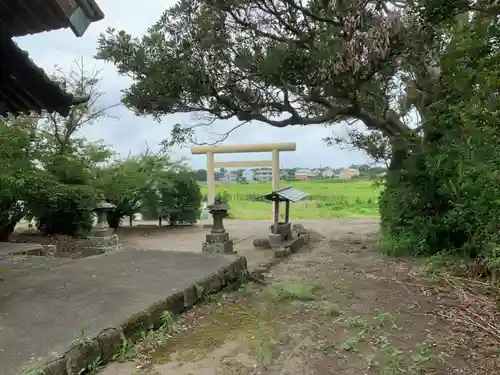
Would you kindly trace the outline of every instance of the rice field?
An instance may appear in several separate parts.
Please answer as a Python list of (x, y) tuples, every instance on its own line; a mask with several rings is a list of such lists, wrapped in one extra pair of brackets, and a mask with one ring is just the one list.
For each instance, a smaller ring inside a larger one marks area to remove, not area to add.
[[(376, 186), (373, 181), (363, 180), (345, 180), (333, 179), (331, 180), (296, 181), (281, 181), (281, 187), (291, 186), (309, 194), (306, 200), (292, 204), (290, 211), (292, 219), (315, 219), (340, 217), (345, 218), (378, 217), (378, 199), (381, 187)], [(234, 219), (247, 220), (272, 220), (272, 208), (270, 202), (257, 199), (271, 191), (271, 182), (255, 182), (253, 183), (222, 183), (216, 185), (216, 193), (221, 195), (230, 205), (230, 217)], [(207, 191), (206, 185), (202, 187), (202, 193), (206, 196)]]

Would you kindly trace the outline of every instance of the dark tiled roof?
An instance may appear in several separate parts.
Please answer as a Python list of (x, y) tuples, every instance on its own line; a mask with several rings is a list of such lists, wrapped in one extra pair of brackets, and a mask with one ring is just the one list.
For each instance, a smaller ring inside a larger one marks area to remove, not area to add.
[(71, 27), (69, 16), (74, 8), (80, 6), (91, 22), (99, 21), (105, 17), (95, 0), (0, 0), (0, 34), (9, 37), (14, 37)]
[(69, 93), (65, 92), (58, 84), (50, 79), (41, 68), (38, 67), (29, 57), (28, 53), (19, 48), (16, 43), (9, 38), (0, 38), (0, 115), (26, 113), (32, 111), (37, 111), (46, 110), (50, 112), (57, 112), (63, 116), (67, 116), (72, 105), (80, 104), (89, 99), (86, 98), (78, 98)]

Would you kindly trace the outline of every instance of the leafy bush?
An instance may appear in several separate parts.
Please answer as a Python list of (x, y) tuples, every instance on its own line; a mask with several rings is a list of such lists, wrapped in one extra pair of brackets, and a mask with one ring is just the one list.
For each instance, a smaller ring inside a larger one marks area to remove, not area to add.
[(200, 216), (201, 210), (202, 195), (198, 184), (193, 177), (191, 172), (182, 168), (177, 168), (166, 171), (164, 171), (158, 177), (154, 186), (143, 198), (143, 204), (140, 211), (150, 217), (157, 214), (161, 218), (165, 218), (169, 221), (170, 225), (174, 225), (178, 223), (195, 223)]
[(13, 232), (16, 225), (25, 215), (25, 205), (21, 202), (26, 199), (38, 178), (41, 173), (34, 167), (33, 159), (35, 155), (33, 143), (34, 143), (34, 136), (30, 129), (34, 124), (32, 119), (20, 117), (21, 118), (14, 118), (0, 119), (0, 138), (2, 142), (0, 149), (0, 241), (8, 241), (9, 235)]
[(30, 212), (30, 216), (36, 219), (38, 229), (45, 235), (61, 234), (75, 236), (79, 236), (87, 234), (92, 228), (93, 211), (97, 200), (97, 192), (91, 187), (80, 185), (71, 185), (55, 182), (45, 185), (37, 194), (37, 199), (34, 197), (28, 201), (28, 207)]
[(405, 251), (415, 255), (431, 255), (443, 253), (487, 260), (491, 264), (496, 263), (490, 259), (500, 244), (500, 187), (498, 183), (500, 176), (500, 129), (497, 125), (499, 118), (498, 83), (500, 79), (500, 54), (486, 45), (500, 39), (500, 28), (488, 26), (488, 21), (480, 17), (472, 24), (459, 29), (442, 64), (439, 96), (442, 100), (431, 105), (427, 114), (426, 124), (431, 130), (425, 135), (426, 147), (418, 152), (412, 152), (405, 159), (401, 169), (388, 171), (385, 191), (381, 195), (380, 206), (382, 226), (381, 250), (393, 254), (398, 254)]
[(168, 217), (170, 224), (174, 225), (181, 222), (186, 223), (196, 223), (201, 213), (201, 209), (202, 195), (198, 184), (191, 174), (186, 171), (179, 171), (173, 176), (172, 187), (169, 192), (171, 205), (168, 209), (170, 210)]
[(227, 191), (225, 190), (223, 190), (219, 195), (224, 202), (226, 203), (227, 207), (227, 211), (226, 218), (230, 219), (234, 217), (231, 213), (231, 206), (230, 202), (233, 198), (234, 200), (234, 196)]
[(161, 179), (165, 177), (165, 173), (164, 169), (171, 164), (167, 156), (159, 155), (150, 155), (146, 152), (140, 155), (131, 157), (124, 160), (119, 160), (106, 167), (99, 170), (93, 184), (98, 190), (102, 191), (107, 199), (116, 206), (114, 210), (108, 214), (108, 224), (113, 228), (118, 228), (122, 218), (126, 216), (132, 216), (142, 208), (146, 201), (153, 202), (156, 198), (156, 192)]

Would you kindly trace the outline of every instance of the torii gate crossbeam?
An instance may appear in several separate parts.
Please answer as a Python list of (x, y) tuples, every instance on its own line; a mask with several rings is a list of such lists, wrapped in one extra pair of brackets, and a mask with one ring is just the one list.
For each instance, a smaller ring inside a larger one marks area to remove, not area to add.
[[(279, 152), (296, 150), (296, 142), (287, 142), (283, 143), (243, 144), (213, 146), (195, 146), (191, 148), (192, 155), (207, 154), (207, 196), (208, 204), (212, 204), (215, 198), (215, 180), (214, 171), (215, 167), (223, 167), (228, 168), (239, 167), (262, 166), (272, 166), (272, 190), (275, 191), (279, 189), (280, 179)], [(257, 152), (272, 152), (272, 157), (271, 161), (244, 161), (222, 162), (215, 162), (214, 158), (214, 154), (240, 153), (254, 153)]]

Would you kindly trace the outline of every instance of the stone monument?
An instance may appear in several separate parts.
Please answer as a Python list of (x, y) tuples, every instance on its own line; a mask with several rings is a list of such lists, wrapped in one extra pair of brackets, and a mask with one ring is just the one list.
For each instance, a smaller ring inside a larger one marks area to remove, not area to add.
[(208, 209), (213, 218), (213, 224), (209, 233), (206, 234), (206, 239), (202, 246), (202, 252), (214, 253), (235, 254), (233, 241), (229, 239), (229, 233), (225, 229), (223, 223), (223, 219), (227, 217), (228, 209), (227, 205), (218, 194), (213, 204), (208, 206)]
[(114, 210), (116, 206), (106, 201), (105, 197), (101, 193), (100, 200), (94, 209), (97, 216), (97, 221), (92, 231), (92, 236), (97, 237), (106, 237), (112, 235), (113, 233), (112, 229), (109, 226), (107, 217), (108, 213)]
[(116, 206), (106, 201), (104, 195), (101, 195), (99, 201), (94, 209), (97, 216), (97, 221), (92, 230), (91, 235), (87, 239), (87, 243), (82, 252), (87, 255), (93, 255), (105, 253), (105, 252), (117, 250), (119, 247), (118, 235), (114, 234), (112, 229), (109, 226), (107, 218), (108, 213), (115, 209)]

